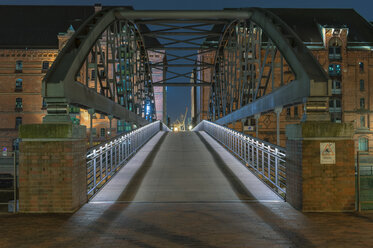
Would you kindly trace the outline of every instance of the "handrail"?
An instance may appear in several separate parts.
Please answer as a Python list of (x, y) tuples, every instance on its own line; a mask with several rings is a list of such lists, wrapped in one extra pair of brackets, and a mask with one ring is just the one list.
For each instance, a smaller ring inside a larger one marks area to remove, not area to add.
[(285, 148), (278, 146), (272, 144), (236, 131), (205, 120), (202, 120), (192, 131), (204, 131), (214, 138), (245, 163), (250, 168), (266, 183), (277, 193), (282, 197), (285, 198), (286, 192), (286, 167), (285, 162), (286, 152)]
[(92, 148), (87, 151), (86, 160), (87, 158), (87, 192), (88, 198), (91, 198), (123, 165), (149, 140), (157, 133), (162, 130), (165, 131), (170, 131), (170, 129), (160, 121), (156, 121), (133, 131), (119, 136), (113, 139)]

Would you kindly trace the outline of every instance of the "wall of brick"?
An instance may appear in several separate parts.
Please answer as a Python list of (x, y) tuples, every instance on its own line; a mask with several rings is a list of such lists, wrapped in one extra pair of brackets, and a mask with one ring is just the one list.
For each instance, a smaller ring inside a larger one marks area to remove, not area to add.
[(21, 136), (23, 140), (20, 145), (19, 186), (20, 212), (35, 213), (55, 213), (74, 212), (87, 201), (86, 188), (86, 161), (85, 156), (87, 148), (87, 141), (83, 138), (85, 135), (85, 128), (81, 128), (79, 133), (74, 132), (74, 127), (66, 125), (61, 128), (51, 125), (48, 126), (42, 124), (38, 125), (26, 125), (21, 127)]
[[(304, 140), (302, 146), (302, 174), (303, 204), (302, 211), (355, 211), (355, 178), (354, 155), (354, 144), (353, 140), (331, 140)], [(336, 159), (337, 163), (332, 165), (326, 164), (320, 164), (320, 142), (334, 142), (336, 147)]]
[(291, 205), (297, 209), (302, 209), (302, 201), (303, 203), (302, 194), (302, 190), (303, 192), (302, 185), (302, 141), (296, 140), (287, 140), (286, 145), (287, 152), (286, 159), (286, 201), (290, 203)]
[[(354, 211), (356, 198), (355, 191), (355, 171), (354, 152), (353, 129), (352, 125), (332, 123), (314, 123), (306, 122), (298, 125), (292, 125), (287, 127), (287, 166), (286, 170), (287, 174), (287, 194), (286, 199), (291, 205), (300, 210), (307, 212), (337, 212)], [(320, 157), (320, 142), (331, 142), (335, 143), (336, 164), (321, 164)]]

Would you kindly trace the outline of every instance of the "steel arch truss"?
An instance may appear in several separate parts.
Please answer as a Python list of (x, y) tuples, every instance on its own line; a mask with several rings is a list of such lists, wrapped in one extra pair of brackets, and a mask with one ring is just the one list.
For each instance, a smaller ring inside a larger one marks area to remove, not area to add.
[(327, 109), (327, 97), (331, 94), (330, 83), (328, 77), (297, 35), (280, 19), (270, 12), (260, 9), (247, 9), (252, 13), (251, 18), (233, 20), (225, 29), (220, 41), (215, 60), (214, 79), (212, 85), (210, 104), (210, 118), (220, 124), (225, 124), (236, 121), (243, 120), (247, 117), (272, 111), (276, 108), (304, 103), (306, 107), (306, 113), (305, 118), (317, 120), (329, 120)]
[[(44, 121), (70, 121), (68, 114), (68, 105), (76, 105), (80, 107), (93, 109), (97, 112), (112, 115), (116, 118), (143, 125), (154, 117), (154, 99), (149, 64), (142, 34), (152, 38), (164, 38), (169, 42), (162, 48), (170, 50), (180, 50), (196, 49), (196, 40), (191, 37), (182, 41), (174, 36), (215, 36), (215, 33), (204, 28), (207, 24), (224, 25), (219, 41), (218, 49), (214, 46), (210, 47), (216, 55), (214, 67), (214, 78), (211, 88), (211, 118), (220, 124), (224, 124), (244, 119), (250, 116), (271, 111), (277, 108), (302, 103), (306, 104), (306, 114), (317, 120), (328, 120), (327, 107), (327, 99), (331, 92), (331, 84), (322, 68), (297, 35), (278, 17), (266, 10), (256, 8), (215, 11), (136, 11), (123, 8), (107, 8), (90, 17), (75, 33), (60, 53), (43, 81), (43, 96), (46, 100), (48, 113)], [(196, 67), (189, 61), (191, 57), (174, 54), (174, 67)], [(153, 31), (148, 29), (141, 30), (140, 25), (161, 23), (162, 29)], [(193, 79), (192, 74), (174, 72), (174, 78)], [(204, 70), (211, 65), (201, 64), (194, 71)], [(176, 64), (179, 58), (186, 60), (189, 64)], [(205, 49), (201, 45), (196, 54), (200, 54)], [(181, 28), (180, 23), (191, 23)], [(162, 64), (155, 64), (154, 69)], [(183, 45), (191, 45), (190, 49)]]
[[(47, 114), (45, 121), (49, 122), (64, 121), (69, 121), (69, 106), (76, 106), (88, 109), (92, 108), (97, 112), (113, 116), (117, 118), (142, 125), (155, 119), (155, 109), (153, 89), (151, 82), (151, 74), (147, 54), (139, 28), (132, 21), (113, 18), (112, 14), (103, 12), (97, 14), (83, 25), (72, 37), (58, 57), (43, 82), (43, 92), (47, 105)], [(59, 77), (65, 73), (65, 77)]]

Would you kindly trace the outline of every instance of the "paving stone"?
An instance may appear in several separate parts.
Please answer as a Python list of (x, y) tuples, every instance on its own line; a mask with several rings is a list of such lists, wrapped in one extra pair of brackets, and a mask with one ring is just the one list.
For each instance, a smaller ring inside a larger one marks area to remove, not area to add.
[[(254, 176), (238, 161), (204, 132), (199, 135), (185, 132), (164, 135), (161, 133), (154, 137), (109, 183), (93, 200), (74, 214), (30, 214), (0, 215), (0, 248), (57, 247), (98, 247), (102, 248), (111, 247), (204, 247), (209, 248), (232, 247), (236, 248), (247, 247), (332, 247), (371, 247), (373, 243), (373, 213), (301, 213), (282, 201)], [(174, 176), (181, 179), (179, 186), (176, 180), (169, 180)], [(150, 147), (155, 145), (158, 149), (152, 151)], [(112, 189), (116, 192), (104, 195)], [(187, 151), (188, 156), (182, 154), (183, 150)], [(216, 183), (215, 187), (205, 182)], [(199, 185), (203, 185), (200, 191), (197, 191)], [(165, 201), (167, 195), (170, 195), (169, 201)], [(182, 178), (177, 172), (183, 171)], [(206, 196), (210, 200), (202, 200)]]

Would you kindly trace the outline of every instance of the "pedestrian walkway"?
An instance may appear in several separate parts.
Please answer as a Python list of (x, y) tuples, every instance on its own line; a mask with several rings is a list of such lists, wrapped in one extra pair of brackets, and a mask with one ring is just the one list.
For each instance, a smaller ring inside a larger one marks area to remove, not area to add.
[[(180, 132), (159, 134), (140, 154), (123, 169), (91, 202), (95, 203), (104, 202), (132, 202), (136, 203), (175, 202), (196, 203), (250, 201), (264, 200), (283, 201), (260, 181), (237, 160), (205, 133)], [(151, 146), (155, 146), (155, 150), (148, 150)], [(149, 151), (149, 157), (145, 159)]]
[(187, 132), (173, 133), (165, 133), (161, 132), (151, 139), (91, 201), (74, 214), (34, 214), (0, 215), (0, 247), (150, 247), (205, 247), (209, 248), (232, 247), (370, 247), (373, 242), (373, 214), (335, 213), (302, 213), (293, 209), (290, 205), (283, 201), (256, 178), (249, 170), (204, 132), (198, 133)]

